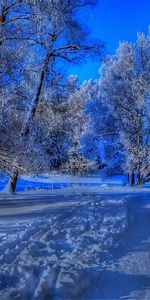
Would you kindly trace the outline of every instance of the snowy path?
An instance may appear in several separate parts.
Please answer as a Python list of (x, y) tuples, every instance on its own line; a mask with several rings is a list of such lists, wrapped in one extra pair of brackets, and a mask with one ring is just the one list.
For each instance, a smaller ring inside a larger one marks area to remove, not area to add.
[(20, 202), (19, 198), (10, 203), (10, 199), (5, 202), (1, 202), (0, 215), (0, 300), (7, 300), (98, 300), (107, 299), (111, 300), (126, 299), (150, 299), (150, 201), (148, 193), (143, 194), (121, 195), (84, 195), (67, 195), (51, 196), (48, 202), (48, 196), (36, 200), (23, 199), (23, 194)]
[(133, 198), (129, 203), (129, 208), (132, 222), (131, 224), (131, 228), (120, 242), (118, 248), (113, 253), (114, 258), (113, 260), (106, 269), (103, 275), (102, 292), (102, 298), (105, 299), (150, 299), (150, 199), (148, 195), (142, 195), (137, 199)]

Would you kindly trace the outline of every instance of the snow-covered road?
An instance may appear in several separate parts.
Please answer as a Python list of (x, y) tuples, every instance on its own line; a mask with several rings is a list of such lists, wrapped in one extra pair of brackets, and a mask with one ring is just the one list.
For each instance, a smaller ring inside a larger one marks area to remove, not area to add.
[(47, 196), (39, 199), (22, 199), (12, 197), (12, 202), (11, 197), (7, 200), (1, 202), (0, 215), (0, 300), (53, 300), (72, 300), (129, 299), (150, 299), (150, 199), (148, 193), (143, 194), (121, 195), (98, 195), (100, 194), (65, 195), (51, 196), (49, 200)]
[(121, 239), (117, 248), (113, 252), (113, 259), (111, 263), (109, 263), (103, 275), (101, 295), (102, 295), (102, 299), (145, 299), (150, 299), (150, 199), (149, 195), (145, 194), (141, 195), (129, 197), (128, 207), (129, 211), (131, 225), (125, 235)]

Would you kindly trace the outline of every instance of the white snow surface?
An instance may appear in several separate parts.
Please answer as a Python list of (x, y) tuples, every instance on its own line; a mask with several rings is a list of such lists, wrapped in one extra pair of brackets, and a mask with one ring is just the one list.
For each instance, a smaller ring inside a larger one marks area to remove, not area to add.
[[(60, 174), (56, 172), (52, 172), (49, 174), (44, 174), (38, 175), (32, 174), (28, 175), (20, 176), (19, 177), (16, 188), (17, 192), (37, 191), (38, 193), (40, 190), (44, 191), (49, 190), (47, 191), (58, 189), (79, 188), (83, 187), (94, 188), (100, 188), (103, 190), (110, 188), (117, 187), (121, 187), (125, 186), (125, 176), (118, 175), (110, 177), (107, 176), (102, 173), (102, 174), (91, 175), (84, 177), (86, 176), (77, 176)], [(6, 179), (3, 173), (3, 181), (2, 183), (2, 178), (1, 176), (0, 189), (0, 193), (10, 193), (11, 191), (9, 185), (9, 181), (8, 184), (4, 183), (4, 177), (6, 183)], [(4, 184), (6, 184), (5, 188)]]
[(47, 182), (68, 183), (76, 183), (74, 184), (81, 183), (89, 183), (89, 184), (93, 183), (97, 183), (102, 184), (102, 183), (109, 184), (120, 184), (122, 185), (124, 180), (124, 176), (119, 175), (111, 176), (112, 177), (107, 176), (101, 172), (101, 174), (97, 175), (96, 174), (85, 176), (77, 176), (64, 174), (60, 174), (54, 171), (49, 174), (37, 175), (33, 174), (27, 175), (23, 175), (19, 177), (22, 179), (31, 181), (42, 182)]
[(150, 214), (150, 204), (149, 193), (127, 193), (111, 194), (95, 192), (88, 189), (80, 189), (77, 194), (77, 189), (70, 189), (67, 193), (62, 190), (44, 194), (22, 193), (15, 195), (1, 194), (0, 211), (0, 293), (0, 299), (7, 300), (12, 299), (29, 299), (40, 300), (45, 299), (68, 300), (96, 300), (107, 299), (111, 300), (124, 299), (150, 299)]

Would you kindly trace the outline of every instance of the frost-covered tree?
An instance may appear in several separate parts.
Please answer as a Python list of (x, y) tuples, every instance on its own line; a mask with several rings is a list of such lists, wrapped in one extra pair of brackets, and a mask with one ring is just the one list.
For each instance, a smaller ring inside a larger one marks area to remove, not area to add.
[[(86, 30), (82, 24), (79, 14), (80, 10), (87, 9), (96, 3), (94, 0), (78, 0), (72, 1), (50, 0), (40, 0), (34, 1), (28, 0), (2, 0), (0, 4), (0, 73), (1, 77), (0, 86), (1, 91), (0, 114), (0, 128), (1, 136), (0, 145), (2, 168), (12, 169), (12, 165), (28, 172), (50, 168), (52, 160), (56, 162), (60, 156), (61, 160), (66, 159), (68, 144), (66, 129), (67, 125), (72, 123), (68, 120), (70, 112), (69, 103), (65, 109), (64, 99), (68, 98), (67, 93), (73, 91), (75, 80), (70, 78), (70, 82), (68, 82), (68, 91), (60, 94), (61, 90), (57, 87), (64, 85), (62, 74), (64, 62), (69, 63), (73, 63), (78, 62), (101, 52), (101, 43), (89, 40)], [(42, 117), (39, 113), (39, 109), (45, 110), (45, 116)], [(58, 98), (62, 105), (56, 105), (54, 98)], [(63, 110), (69, 111), (66, 119), (63, 119), (65, 115)], [(58, 89), (57, 93), (53, 93), (54, 85)], [(48, 103), (42, 99), (46, 96)], [(27, 134), (29, 139), (24, 139)], [(30, 128), (31, 133), (28, 136)], [(52, 100), (52, 93), (54, 97)]]
[(76, 147), (74, 146), (69, 149), (69, 160), (64, 163), (61, 167), (61, 171), (68, 174), (76, 175), (80, 176), (95, 170), (97, 169), (97, 165), (95, 161), (94, 163), (94, 160), (90, 160), (86, 158), (78, 153), (79, 152), (79, 148), (78, 146)]
[[(71, 0), (59, 1), (55, 0), (51, 1), (45, 0), (31, 1), (2, 1), (2, 15), (6, 14), (2, 19), (2, 28), (6, 28), (9, 22), (11, 27), (8, 35), (6, 30), (2, 29), (3, 36), (1, 40), (10, 45), (13, 46), (19, 41), (19, 49), (24, 52), (24, 47), (27, 52), (27, 61), (24, 62), (25, 66), (25, 76), (22, 85), (27, 87), (28, 99), (29, 103), (26, 116), (22, 128), (22, 136), (28, 135), (30, 124), (34, 116), (37, 106), (43, 91), (43, 87), (47, 82), (49, 83), (57, 81), (58, 74), (57, 69), (58, 64), (62, 64), (62, 61), (69, 62), (78, 62), (93, 54), (98, 53), (101, 48), (101, 44), (93, 41), (89, 41), (87, 34), (80, 21), (79, 16), (79, 11), (95, 4), (96, 0)], [(7, 13), (6, 11), (5, 4), (7, 4)], [(8, 2), (11, 4), (8, 6)], [(27, 49), (30, 49), (29, 53)]]
[(105, 99), (101, 87), (99, 80), (93, 81), (89, 80), (89, 94), (90, 96), (86, 106), (86, 114), (89, 120), (86, 132), (82, 140), (83, 147), (85, 156), (90, 159), (94, 159), (97, 164), (97, 168), (101, 169), (107, 166), (107, 174), (116, 171), (119, 166), (117, 156), (118, 158), (118, 153), (120, 145), (119, 144), (117, 129), (117, 123), (109, 108), (107, 103), (105, 103)]
[(83, 150), (83, 146), (81, 142), (82, 138), (85, 134), (85, 133), (88, 129), (89, 118), (87, 114), (85, 112), (86, 105), (90, 98), (90, 90), (89, 81), (85, 81), (80, 87), (79, 89), (78, 87), (71, 93), (70, 94), (67, 103), (68, 106), (66, 118), (67, 124), (67, 128), (69, 129), (70, 145), (68, 153), (69, 157), (69, 158), (65, 165), (62, 165), (62, 170), (66, 171), (71, 172), (74, 174), (80, 174), (80, 175), (92, 170), (96, 169), (97, 165), (93, 160), (94, 159), (89, 159), (85, 158)]
[(124, 147), (126, 160), (124, 166), (124, 171), (132, 176), (132, 183), (134, 183), (135, 175), (137, 179), (137, 183), (139, 186), (150, 171), (149, 156), (150, 147), (149, 142), (149, 120), (149, 115), (150, 109), (149, 105), (150, 85), (150, 32), (148, 35), (138, 34), (136, 44), (131, 44), (127, 42), (122, 42), (117, 51), (116, 55), (109, 57), (107, 57), (101, 69), (101, 74), (100, 83), (105, 100), (109, 105), (120, 124), (118, 131), (119, 132), (121, 141)]
[(87, 83), (85, 82), (80, 86), (76, 76), (70, 76), (63, 85), (56, 89), (54, 89), (52, 94), (52, 88), (50, 89), (51, 93), (50, 95), (49, 91), (43, 100), (42, 98), (42, 102), (38, 105), (34, 120), (38, 125), (39, 131), (40, 129), (42, 134), (38, 135), (46, 152), (49, 154), (51, 162), (51, 168), (59, 168), (63, 171), (67, 170), (73, 173), (75, 173), (74, 168), (72, 162), (75, 157), (76, 163), (76, 173), (83, 173), (83, 166), (81, 166), (81, 160), (85, 164), (86, 162), (86, 166), (84, 166), (85, 172), (88, 168), (88, 163), (93, 164), (84, 159), (83, 155), (81, 155), (81, 146), (80, 141), (82, 136), (87, 128), (88, 119), (85, 113), (85, 109), (86, 103), (89, 97), (89, 91)]

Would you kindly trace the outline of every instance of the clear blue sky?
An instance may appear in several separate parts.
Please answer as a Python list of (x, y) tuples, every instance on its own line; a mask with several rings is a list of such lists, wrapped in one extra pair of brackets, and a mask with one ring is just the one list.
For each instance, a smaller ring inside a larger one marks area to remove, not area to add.
[[(115, 53), (119, 43), (119, 41), (125, 40), (134, 42), (136, 39), (136, 35), (138, 31), (147, 33), (150, 22), (150, 0), (99, 0), (99, 5), (91, 11), (91, 13), (88, 18), (88, 25), (90, 28), (92, 37), (98, 38), (102, 40), (106, 43), (106, 49), (108, 53)], [(91, 78), (94, 79), (98, 77), (98, 73), (97, 72), (100, 65), (99, 62), (90, 62), (83, 66), (75, 67), (71, 67), (71, 73), (77, 74), (80, 80), (89, 79)]]

